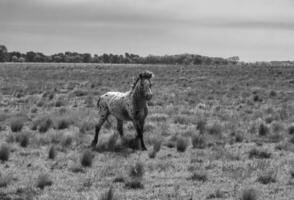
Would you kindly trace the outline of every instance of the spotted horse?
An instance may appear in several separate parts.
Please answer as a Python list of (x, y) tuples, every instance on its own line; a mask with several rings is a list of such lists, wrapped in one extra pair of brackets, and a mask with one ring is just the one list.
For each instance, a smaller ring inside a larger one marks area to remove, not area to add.
[(148, 71), (144, 71), (138, 75), (133, 84), (130, 90), (126, 92), (108, 92), (99, 97), (97, 102), (97, 106), (99, 111), (99, 120), (95, 127), (95, 134), (91, 146), (95, 147), (98, 141), (98, 137), (101, 127), (107, 119), (109, 115), (113, 115), (117, 121), (117, 130), (122, 138), (123, 135), (123, 121), (132, 121), (137, 133), (136, 140), (140, 142), (142, 151), (146, 149), (143, 138), (143, 133), (145, 120), (148, 113), (148, 108), (147, 103), (152, 97), (152, 93), (151, 89), (152, 85), (151, 80), (154, 76), (152, 72)]

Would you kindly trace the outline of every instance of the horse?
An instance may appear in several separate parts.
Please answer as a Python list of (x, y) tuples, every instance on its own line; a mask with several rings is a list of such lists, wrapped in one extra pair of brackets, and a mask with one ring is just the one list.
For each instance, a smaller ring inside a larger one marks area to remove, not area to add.
[(91, 145), (94, 149), (98, 141), (98, 137), (101, 127), (107, 119), (110, 114), (115, 117), (117, 121), (117, 130), (121, 137), (123, 137), (123, 121), (132, 121), (136, 131), (136, 141), (140, 140), (139, 141), (141, 145), (141, 150), (147, 150), (143, 139), (143, 135), (145, 120), (148, 114), (148, 109), (147, 102), (152, 99), (152, 93), (151, 89), (152, 85), (151, 80), (154, 76), (152, 72), (148, 71), (141, 72), (132, 85), (131, 89), (126, 92), (108, 92), (104, 94), (99, 97), (97, 103), (97, 107), (99, 111), (99, 118), (98, 122), (95, 127), (95, 134)]

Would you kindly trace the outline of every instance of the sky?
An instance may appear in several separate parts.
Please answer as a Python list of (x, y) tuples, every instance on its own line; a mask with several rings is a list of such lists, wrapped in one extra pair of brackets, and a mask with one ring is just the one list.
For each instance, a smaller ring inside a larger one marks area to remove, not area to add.
[(110, 53), (121, 54), (127, 52), (134, 53), (144, 56), (151, 55), (166, 55), (188, 53), (219, 57), (239, 56), (242, 61), (294, 60), (294, 0), (164, 0), (0, 0), (0, 44), (5, 44), (9, 51), (17, 51), (26, 52), (31, 50), (50, 54), (68, 51), (76, 51), (82, 53), (88, 52), (94, 54)]

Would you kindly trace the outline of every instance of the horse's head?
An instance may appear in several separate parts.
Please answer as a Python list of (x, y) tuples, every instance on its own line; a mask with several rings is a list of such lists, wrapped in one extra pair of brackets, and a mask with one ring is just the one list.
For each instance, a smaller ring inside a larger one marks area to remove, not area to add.
[(147, 71), (140, 73), (138, 78), (139, 82), (140, 85), (139, 85), (141, 93), (145, 98), (147, 101), (151, 100), (152, 96), (151, 86), (152, 88), (151, 78), (154, 76), (152, 72), (148, 71)]

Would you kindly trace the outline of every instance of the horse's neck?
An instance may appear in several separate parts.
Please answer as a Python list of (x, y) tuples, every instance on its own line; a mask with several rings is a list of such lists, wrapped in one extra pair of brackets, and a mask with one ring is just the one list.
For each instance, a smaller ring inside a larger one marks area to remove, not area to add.
[(141, 109), (141, 108), (143, 109), (147, 104), (145, 97), (141, 94), (140, 89), (137, 87), (135, 87), (130, 93), (130, 100), (131, 100), (133, 105), (135, 109)]

